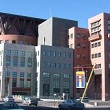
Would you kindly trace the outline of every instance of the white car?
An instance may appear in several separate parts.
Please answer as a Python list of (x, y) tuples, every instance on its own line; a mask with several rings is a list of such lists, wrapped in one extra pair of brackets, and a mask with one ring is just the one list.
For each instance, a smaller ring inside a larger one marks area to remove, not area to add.
[(14, 100), (13, 96), (7, 96), (3, 98), (4, 103), (5, 102), (10, 101), (10, 102), (14, 102)]

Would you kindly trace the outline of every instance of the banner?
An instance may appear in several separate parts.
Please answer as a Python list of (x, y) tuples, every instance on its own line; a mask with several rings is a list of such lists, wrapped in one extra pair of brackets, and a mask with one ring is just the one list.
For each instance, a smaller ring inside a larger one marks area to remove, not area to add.
[(76, 74), (76, 88), (85, 88), (85, 72), (83, 71), (77, 71)]

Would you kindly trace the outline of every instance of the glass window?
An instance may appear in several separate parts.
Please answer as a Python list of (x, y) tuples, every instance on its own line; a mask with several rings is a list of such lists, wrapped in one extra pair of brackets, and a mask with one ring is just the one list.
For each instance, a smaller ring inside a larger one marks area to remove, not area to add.
[(64, 78), (69, 78), (69, 74), (64, 74)]
[(6, 63), (5, 61), (6, 65), (6, 66), (10, 66), (11, 64), (11, 56), (6, 56)]
[(59, 62), (58, 67), (61, 68), (61, 63), (60, 64)]
[(70, 34), (70, 39), (73, 39), (73, 34), (74, 33)]
[(18, 44), (23, 44), (23, 41), (18, 41)]
[(78, 33), (77, 36), (78, 39), (82, 36)]
[(5, 40), (5, 43), (9, 43), (9, 40)]
[[(32, 52), (27, 52), (27, 56), (30, 58), (32, 58)], [(38, 54), (39, 56), (39, 51)]]
[(44, 51), (41, 53), (45, 56), (46, 55), (46, 51)]
[(61, 57), (61, 52), (58, 52), (58, 56)]
[(48, 73), (43, 73), (43, 77), (50, 77), (50, 74)]
[(24, 87), (24, 80), (20, 80), (20, 87)]
[(15, 44), (17, 42), (14, 40), (12, 40), (12, 43)]
[(48, 55), (51, 56), (51, 51), (50, 52), (49, 50)]
[(53, 52), (53, 56), (56, 56), (56, 52)]
[(32, 67), (32, 58), (28, 58), (27, 63), (27, 67)]
[(11, 56), (11, 50), (7, 50), (6, 49), (5, 54)]
[(27, 73), (27, 78), (30, 79), (31, 77), (31, 73)]
[(21, 51), (21, 56), (24, 57), (25, 55), (25, 51)]
[(5, 71), (5, 77), (10, 77), (10, 71)]
[(17, 77), (17, 72), (14, 72), (12, 73), (13, 77)]
[(18, 56), (13, 56), (13, 67), (17, 67), (18, 65)]
[(101, 46), (101, 42), (98, 42), (98, 46)]
[(48, 62), (48, 67), (51, 67), (51, 62)]
[(54, 76), (52, 77), (56, 78), (60, 78), (60, 74), (58, 73), (54, 73)]
[(92, 45), (92, 48), (94, 48), (94, 42)]
[(18, 56), (18, 50), (13, 50), (13, 56)]
[(17, 87), (17, 80), (13, 79), (12, 83), (12, 87)]
[(63, 53), (63, 57), (66, 57), (66, 53), (64, 51)]
[(20, 72), (20, 77), (24, 77), (24, 72)]
[(67, 81), (63, 83), (63, 87), (65, 88), (69, 88), (70, 86), (68, 81)]
[(60, 85), (59, 81), (54, 81), (53, 84), (53, 88), (59, 88), (60, 86)]
[(56, 63), (53, 63), (53, 67), (56, 68)]
[(20, 65), (21, 67), (25, 67), (25, 57), (21, 57), (20, 61)]
[(42, 66), (45, 67), (46, 67), (46, 62), (43, 62)]
[(29, 80), (27, 80), (27, 87), (31, 87), (31, 81)]

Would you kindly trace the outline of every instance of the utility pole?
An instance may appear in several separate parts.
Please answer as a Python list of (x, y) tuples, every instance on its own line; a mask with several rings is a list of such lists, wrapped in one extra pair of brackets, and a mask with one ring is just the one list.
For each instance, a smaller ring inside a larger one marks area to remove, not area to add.
[(96, 64), (94, 64), (94, 65), (91, 72), (88, 80), (83, 94), (81, 98), (81, 102), (82, 102), (85, 95), (90, 81), (93, 73), (94, 67), (95, 69)]

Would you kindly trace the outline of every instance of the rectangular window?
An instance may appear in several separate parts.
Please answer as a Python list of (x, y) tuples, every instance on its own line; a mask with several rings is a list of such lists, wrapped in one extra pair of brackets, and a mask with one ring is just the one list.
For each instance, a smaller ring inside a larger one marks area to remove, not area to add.
[(12, 73), (13, 77), (17, 77), (17, 72), (14, 72)]
[(30, 79), (31, 77), (31, 73), (27, 73), (27, 78)]
[(12, 87), (17, 87), (17, 80), (13, 79), (12, 83)]
[(43, 73), (43, 77), (50, 77), (50, 74), (48, 73)]
[(25, 51), (21, 51), (21, 56), (24, 57), (25, 57)]
[(20, 87), (24, 87), (24, 80), (20, 80)]
[(54, 73), (53, 77), (56, 78), (60, 78), (60, 74), (58, 73)]
[(70, 78), (69, 74), (64, 74), (64, 78), (70, 79), (68, 78)]
[(10, 71), (5, 71), (5, 77), (10, 77)]
[(45, 56), (46, 55), (46, 51), (44, 51), (41, 53)]
[(53, 56), (55, 57), (56, 56), (56, 52), (53, 52)]
[(29, 87), (30, 89), (31, 85), (31, 81), (29, 80), (27, 80), (27, 87)]
[(66, 57), (66, 53), (64, 51), (63, 53), (63, 57)]
[[(27, 52), (27, 57), (32, 58), (32, 52)], [(38, 52), (38, 57), (39, 55), (39, 50)]]
[(51, 67), (51, 62), (48, 62), (48, 67)]
[(11, 50), (7, 50), (6, 49), (5, 54), (11, 56)]
[(14, 40), (12, 40), (12, 43), (15, 44), (17, 42)]
[(18, 65), (18, 56), (13, 56), (13, 67), (17, 67)]
[(13, 50), (13, 56), (18, 56), (18, 50)]
[(24, 77), (24, 72), (20, 72), (20, 77)]
[(56, 63), (53, 63), (53, 68), (56, 68)]
[(27, 67), (32, 67), (32, 58), (28, 58), (27, 63)]
[(70, 39), (73, 39), (73, 34), (74, 33), (70, 34)]
[(60, 86), (60, 85), (59, 81), (54, 81), (53, 84), (53, 88), (59, 88)]
[(5, 43), (9, 43), (9, 40), (5, 40)]
[(23, 41), (18, 41), (18, 44), (23, 44)]
[(51, 51), (49, 51), (48, 54), (48, 56), (51, 56)]
[(21, 57), (20, 61), (20, 65), (21, 67), (25, 67), (25, 57)]
[(58, 56), (61, 57), (61, 52), (58, 52)]
[(46, 62), (42, 62), (42, 66), (45, 67), (46, 67)]
[(11, 66), (11, 56), (6, 56), (6, 63), (5, 61), (6, 65), (7, 66)]

